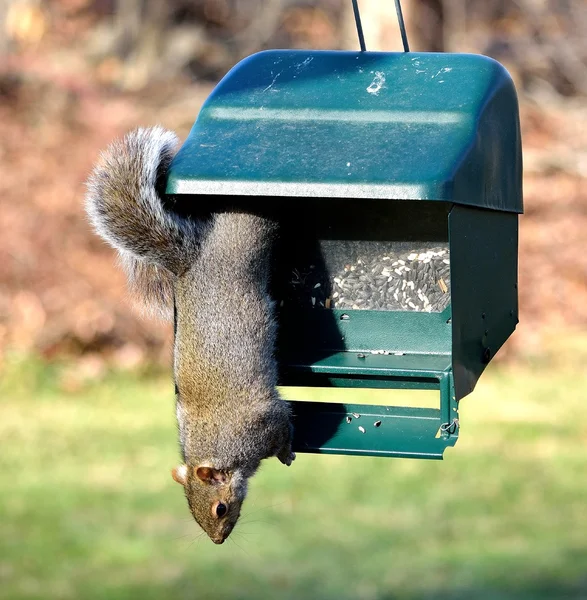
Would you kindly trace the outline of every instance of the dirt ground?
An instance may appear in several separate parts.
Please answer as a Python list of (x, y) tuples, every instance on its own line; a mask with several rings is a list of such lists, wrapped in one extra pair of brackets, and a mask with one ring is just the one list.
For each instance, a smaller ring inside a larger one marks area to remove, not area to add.
[[(100, 150), (114, 138), (134, 126), (160, 123), (185, 137), (210, 86), (160, 87), (133, 95), (109, 92), (84, 80), (45, 75), (43, 69), (31, 63), (26, 69), (5, 69), (0, 76), (0, 297), (0, 357), (8, 350), (39, 353), (49, 359), (62, 356), (76, 356), (89, 373), (112, 361), (121, 366), (134, 366), (148, 360), (169, 361), (170, 326), (142, 319), (132, 307), (121, 272), (115, 266), (114, 253), (91, 232), (82, 209), (85, 179)], [(585, 330), (587, 326), (587, 127), (587, 109), (570, 104), (547, 108), (522, 104), (522, 118), (525, 167), (525, 213), (521, 219), (520, 250), (520, 282), (521, 322), (518, 330), (499, 355), (503, 359), (515, 359), (539, 352), (550, 336)]]

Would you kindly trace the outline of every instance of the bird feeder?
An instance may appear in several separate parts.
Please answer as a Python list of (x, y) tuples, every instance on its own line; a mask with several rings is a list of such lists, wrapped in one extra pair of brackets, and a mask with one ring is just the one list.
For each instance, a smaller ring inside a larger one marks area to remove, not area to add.
[(252, 210), (280, 219), (282, 235), (276, 253), (273, 296), (279, 311), (278, 354), (282, 385), (356, 389), (357, 399), (366, 388), (438, 390), (437, 408), (355, 405), (293, 401), (296, 451), (442, 459), (444, 448), (454, 445), (458, 436), (458, 402), (472, 391), (483, 370), (515, 328), (518, 321), (517, 276), (518, 214), (522, 212), (521, 151), (517, 98), (511, 78), (497, 61), (478, 55), (431, 53), (395, 53), (282, 50), (257, 53), (236, 65), (216, 87), (204, 105), (191, 132), (170, 167), (166, 192), (179, 210)]

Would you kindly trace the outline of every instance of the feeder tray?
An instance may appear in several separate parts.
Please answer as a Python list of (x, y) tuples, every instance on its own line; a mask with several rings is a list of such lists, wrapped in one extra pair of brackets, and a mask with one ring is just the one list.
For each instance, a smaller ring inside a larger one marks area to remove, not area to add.
[(296, 451), (440, 459), (458, 437), (458, 401), (472, 391), (482, 371), (518, 323), (517, 276), (518, 214), (522, 212), (520, 131), (517, 100), (512, 80), (502, 65), (484, 56), (455, 54), (306, 51), (263, 51), (242, 61), (225, 76), (206, 101), (189, 136), (170, 166), (166, 192), (178, 210), (249, 210), (280, 219), (283, 232), (276, 253), (273, 296), (279, 308), (278, 353), (282, 385), (357, 389), (381, 388), (438, 390), (439, 408), (352, 405), (294, 401)]

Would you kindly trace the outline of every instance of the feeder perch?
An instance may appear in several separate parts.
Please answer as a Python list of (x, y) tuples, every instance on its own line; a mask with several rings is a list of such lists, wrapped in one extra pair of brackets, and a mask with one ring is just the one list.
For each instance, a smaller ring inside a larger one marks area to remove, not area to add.
[(517, 99), (511, 78), (499, 63), (483, 56), (458, 54), (307, 51), (263, 51), (242, 61), (225, 76), (206, 101), (191, 132), (170, 167), (166, 192), (179, 211), (250, 210), (280, 218), (283, 233), (276, 254), (273, 295), (279, 308), (280, 333), (278, 347), (282, 385), (342, 388), (381, 388), (438, 390), (439, 408), (397, 407), (294, 402), (296, 451), (441, 459), (445, 447), (454, 445), (458, 436), (458, 401), (471, 392), (484, 368), (514, 330), (518, 320), (517, 279), (518, 216), (522, 211), (521, 150)]

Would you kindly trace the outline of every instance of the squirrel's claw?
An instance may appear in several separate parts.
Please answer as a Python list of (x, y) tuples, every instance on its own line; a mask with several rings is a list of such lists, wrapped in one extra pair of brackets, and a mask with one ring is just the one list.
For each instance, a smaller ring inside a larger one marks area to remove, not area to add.
[(278, 459), (284, 464), (287, 466), (291, 466), (292, 462), (296, 459), (296, 454), (290, 450), (289, 451), (289, 448), (287, 452), (283, 452), (277, 455)]

